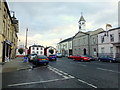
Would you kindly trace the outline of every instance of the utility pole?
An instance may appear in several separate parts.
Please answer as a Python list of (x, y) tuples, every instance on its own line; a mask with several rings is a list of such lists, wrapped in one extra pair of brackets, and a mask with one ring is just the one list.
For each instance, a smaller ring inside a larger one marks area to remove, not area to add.
[(26, 36), (25, 47), (25, 53), (27, 56), (27, 37), (28, 27), (26, 30)]

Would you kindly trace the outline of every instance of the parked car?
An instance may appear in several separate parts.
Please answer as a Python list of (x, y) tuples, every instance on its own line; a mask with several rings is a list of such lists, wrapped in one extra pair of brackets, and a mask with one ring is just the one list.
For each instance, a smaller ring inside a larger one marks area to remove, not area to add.
[(68, 59), (73, 59), (77, 56), (73, 55), (70, 55), (69, 57), (68, 55)]
[(112, 56), (104, 55), (100, 55), (102, 56), (98, 57), (98, 61), (102, 61), (111, 62), (117, 62), (116, 58), (110, 57)]
[(27, 57), (28, 57), (28, 61), (31, 62), (32, 62), (34, 57), (38, 55), (36, 54), (28, 54)]
[(49, 55), (48, 59), (49, 57), (49, 60), (53, 60), (56, 61), (57, 60), (57, 56), (55, 55)]
[(79, 55), (75, 57), (74, 56), (74, 60), (85, 61), (91, 61), (91, 58), (84, 55)]
[(34, 57), (33, 60), (33, 64), (37, 65), (41, 64), (48, 65), (49, 64), (49, 60), (47, 56), (43, 55), (38, 55)]
[(92, 56), (88, 55), (83, 55), (86, 57), (92, 58), (89, 60), (94, 61), (98, 59), (96, 56), (96, 58)]
[(57, 53), (56, 55), (59, 59), (60, 57), (61, 59), (62, 55), (61, 53)]

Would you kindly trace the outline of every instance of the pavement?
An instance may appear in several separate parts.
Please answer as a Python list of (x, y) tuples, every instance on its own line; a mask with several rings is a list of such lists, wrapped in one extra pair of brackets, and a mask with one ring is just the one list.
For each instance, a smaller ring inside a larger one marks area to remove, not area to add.
[(4, 63), (2, 66), (2, 73), (7, 72), (13, 72), (14, 71), (27, 69), (31, 68), (31, 65), (29, 63), (25, 62), (23, 62), (23, 57), (18, 57), (14, 59), (13, 59), (8, 62)]

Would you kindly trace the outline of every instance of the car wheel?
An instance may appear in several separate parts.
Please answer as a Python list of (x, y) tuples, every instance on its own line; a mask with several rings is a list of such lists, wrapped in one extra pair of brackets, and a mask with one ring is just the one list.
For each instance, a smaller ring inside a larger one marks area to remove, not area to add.
[(48, 63), (44, 63), (45, 66), (49, 64)]
[(111, 63), (112, 63), (112, 60), (108, 61)]
[(82, 62), (85, 60), (81, 59)]
[(101, 61), (99, 58), (98, 61)]

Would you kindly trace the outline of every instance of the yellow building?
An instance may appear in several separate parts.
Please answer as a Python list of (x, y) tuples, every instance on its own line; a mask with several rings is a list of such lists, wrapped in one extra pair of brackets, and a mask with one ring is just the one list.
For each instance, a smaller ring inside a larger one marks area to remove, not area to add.
[(13, 13), (13, 17), (11, 17), (10, 12), (8, 6), (6, 1), (5, 3), (5, 0), (4, 1), (3, 3), (3, 0), (0, 0), (0, 62), (5, 62), (6, 60), (6, 58), (14, 58), (15, 56), (15, 52), (17, 51), (15, 51), (17, 47), (18, 36), (17, 35), (19, 29), (18, 28), (18, 19), (17, 21), (15, 17)]

